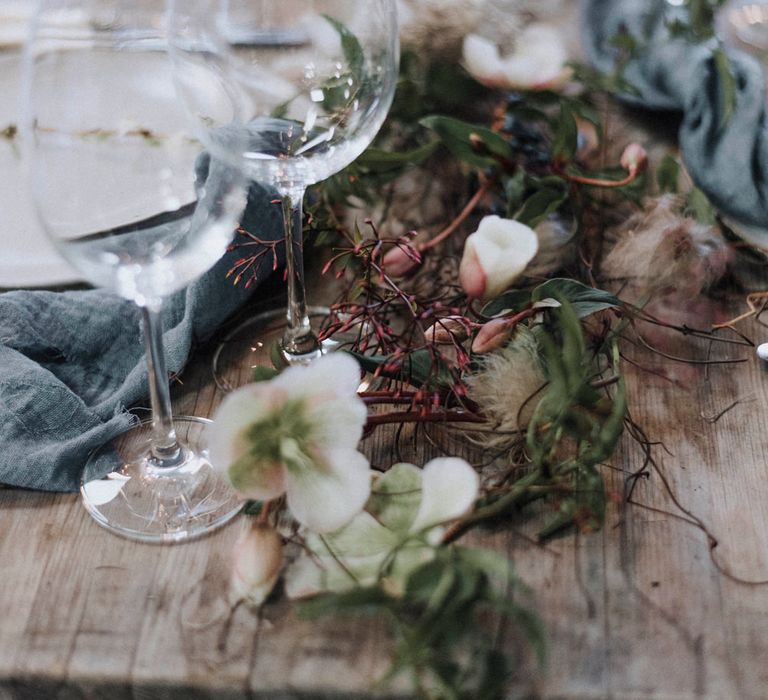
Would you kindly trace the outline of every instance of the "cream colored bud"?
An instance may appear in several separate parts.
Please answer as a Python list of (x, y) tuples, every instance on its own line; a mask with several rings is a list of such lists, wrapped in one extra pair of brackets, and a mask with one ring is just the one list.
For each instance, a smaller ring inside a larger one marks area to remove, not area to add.
[(425, 331), (425, 336), (428, 342), (436, 344), (451, 344), (464, 341), (468, 338), (468, 322), (464, 317), (458, 316), (449, 316), (438, 320)]
[(472, 346), (472, 351), (480, 354), (487, 353), (505, 346), (509, 341), (512, 335), (514, 329), (508, 319), (502, 318), (489, 321), (481, 328), (474, 340)]
[(236, 543), (233, 555), (231, 589), (235, 601), (245, 600), (254, 607), (261, 606), (273, 589), (280, 575), (283, 564), (283, 542), (277, 531), (264, 525), (254, 524), (250, 530), (243, 533)]
[(482, 219), (476, 232), (467, 237), (459, 272), (460, 283), (470, 298), (489, 299), (496, 297), (507, 289), (519, 278), (538, 251), (538, 236), (531, 228), (519, 222), (493, 215)]

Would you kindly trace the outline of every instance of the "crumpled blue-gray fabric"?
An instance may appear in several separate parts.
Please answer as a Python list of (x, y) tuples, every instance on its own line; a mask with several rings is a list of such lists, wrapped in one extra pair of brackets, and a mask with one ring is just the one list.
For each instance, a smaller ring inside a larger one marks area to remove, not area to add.
[(697, 44), (670, 34), (668, 23), (679, 10), (666, 0), (584, 0), (584, 42), (588, 57), (595, 66), (606, 73), (614, 70), (617, 52), (610, 42), (620, 33), (631, 34), (640, 48), (627, 64), (624, 76), (639, 91), (638, 95), (624, 97), (646, 108), (683, 112), (679, 141), (686, 166), (695, 182), (722, 213), (740, 224), (762, 230), (762, 235), (768, 235), (768, 143), (766, 129), (765, 80), (761, 67), (754, 58), (739, 52), (730, 53), (731, 67), (736, 80), (736, 104), (730, 118), (724, 123), (720, 83), (712, 53), (713, 44)]
[[(148, 392), (144, 347), (139, 324), (140, 314), (135, 305), (101, 290), (65, 292), (19, 291), (0, 294), (0, 484), (52, 491), (70, 491), (78, 489), (80, 473), (90, 451), (115, 437), (137, 419), (124, 410), (146, 400)], [(255, 290), (233, 285), (225, 274), (243, 251), (230, 251), (216, 266), (189, 287), (168, 299), (163, 311), (164, 333), (168, 371), (179, 372), (189, 357), (193, 345), (211, 335)], [(267, 241), (282, 237), (281, 208), (271, 203), (272, 197), (264, 188), (252, 185), (241, 225)], [(263, 256), (259, 279), (267, 278), (273, 261), (271, 256)]]

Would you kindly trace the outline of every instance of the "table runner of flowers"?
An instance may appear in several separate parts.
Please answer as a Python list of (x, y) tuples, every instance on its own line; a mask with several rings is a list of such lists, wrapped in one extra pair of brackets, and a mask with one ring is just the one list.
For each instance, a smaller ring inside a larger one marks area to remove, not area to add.
[[(328, 259), (323, 271), (343, 288), (322, 331), (343, 349), (303, 368), (258, 367), (250, 384), (226, 397), (216, 417), (211, 457), (247, 499), (252, 526), (235, 548), (231, 605), (268, 606), (275, 595), (296, 599), (306, 615), (379, 614), (389, 621), (396, 645), (388, 681), (403, 674), (423, 698), (501, 697), (513, 662), (478, 622), (489, 614), (508, 618), (546, 668), (546, 635), (529, 589), (502, 554), (467, 545), (462, 536), (477, 528), (506, 528), (512, 516), (540, 519), (539, 541), (602, 528), (608, 499), (602, 473), (624, 434), (644, 456), (644, 468), (627, 479), (627, 490), (656, 467), (654, 441), (633, 418), (624, 376), (631, 344), (660, 354), (649, 327), (746, 352), (755, 344), (739, 330), (739, 322), (758, 311), (766, 295), (752, 294), (745, 316), (702, 326), (692, 310), (736, 268), (738, 244), (686, 172), (678, 147), (638, 138), (634, 114), (615, 99), (633, 92), (618, 60), (614, 74), (599, 73), (568, 55), (569, 38), (556, 23), (562, 4), (411, 0), (401, 3), (403, 51), (399, 88), (389, 119), (376, 143), (355, 164), (313, 190), (306, 225), (317, 251)], [(364, 439), (379, 430), (390, 430), (396, 454), (404, 434), (431, 441), (441, 455), (425, 464), (370, 465)], [(230, 272), (234, 284), (248, 284), (254, 261), (274, 254), (276, 244), (263, 245), (258, 230), (243, 230), (235, 245), (243, 255)], [(682, 4), (691, 27), (711, 26), (719, 1), (689, 0)], [(473, 464), (439, 447), (452, 442), (479, 459)], [(629, 37), (616, 36), (617, 56), (639, 50)], [(721, 79), (729, 82), (727, 54), (723, 52)], [(358, 392), (362, 370), (368, 387)]]

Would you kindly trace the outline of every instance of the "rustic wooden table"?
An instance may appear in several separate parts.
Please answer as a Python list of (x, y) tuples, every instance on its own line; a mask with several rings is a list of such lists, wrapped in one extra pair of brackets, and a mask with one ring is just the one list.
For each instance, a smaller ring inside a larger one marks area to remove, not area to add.
[[(668, 354), (704, 357), (745, 357), (741, 365), (688, 365), (638, 350), (629, 351), (655, 374), (628, 366), (632, 415), (652, 440), (666, 443), (653, 449), (659, 469), (637, 483), (633, 505), (625, 501), (631, 474), (643, 468), (643, 453), (627, 436), (615, 461), (604, 469), (613, 500), (603, 532), (564, 538), (540, 548), (531, 541), (538, 519), (522, 519), (496, 535), (473, 535), (477, 542), (510, 554), (522, 578), (531, 586), (548, 631), (550, 661), (543, 671), (528, 659), (517, 668), (511, 697), (606, 698), (763, 698), (768, 694), (768, 586), (740, 583), (716, 568), (752, 582), (768, 580), (768, 376), (748, 348), (710, 348), (681, 337), (656, 338)], [(284, 601), (268, 605), (259, 617), (242, 607), (225, 628), (229, 551), (245, 523), (242, 518), (206, 539), (183, 545), (159, 548), (122, 540), (96, 527), (74, 496), (2, 490), (0, 494), (0, 699), (143, 698), (312, 698), (369, 697), (369, 689), (387, 668), (390, 643), (383, 625), (371, 620), (301, 620)], [(202, 348), (176, 388), (176, 411), (197, 415), (209, 415), (222, 397), (209, 377), (210, 348)], [(366, 448), (378, 463), (391, 459), (389, 439), (382, 432), (369, 439)], [(512, 630), (502, 631), (510, 650), (520, 646)], [(713, 543), (693, 521), (702, 522), (719, 544)]]

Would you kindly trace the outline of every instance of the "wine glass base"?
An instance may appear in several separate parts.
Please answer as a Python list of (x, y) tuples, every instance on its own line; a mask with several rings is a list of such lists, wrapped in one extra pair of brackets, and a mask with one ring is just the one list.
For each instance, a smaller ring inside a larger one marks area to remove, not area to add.
[(80, 490), (84, 506), (98, 524), (117, 535), (148, 543), (174, 543), (190, 540), (209, 533), (228, 522), (241, 510), (243, 502), (219, 473), (214, 470), (208, 459), (206, 429), (212, 422), (201, 418), (179, 416), (174, 418), (174, 425), (182, 451), (180, 462), (172, 467), (158, 468), (152, 460), (150, 450), (151, 420), (145, 420), (120, 435), (108, 444), (92, 453), (84, 469)]
[[(259, 366), (274, 367), (276, 361), (289, 364), (279, 347), (287, 326), (285, 309), (281, 308), (259, 313), (238, 326), (225, 337), (217, 348), (212, 361), (212, 372), (217, 386), (223, 391), (228, 392), (253, 381), (254, 370)], [(337, 344), (331, 341), (322, 343), (321, 348), (301, 356), (292, 356), (290, 364), (303, 364), (308, 363), (335, 349)], [(327, 307), (309, 307), (308, 315), (315, 330), (330, 313)], [(281, 355), (275, 357), (275, 352)]]

